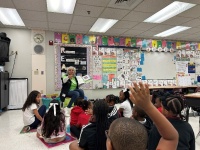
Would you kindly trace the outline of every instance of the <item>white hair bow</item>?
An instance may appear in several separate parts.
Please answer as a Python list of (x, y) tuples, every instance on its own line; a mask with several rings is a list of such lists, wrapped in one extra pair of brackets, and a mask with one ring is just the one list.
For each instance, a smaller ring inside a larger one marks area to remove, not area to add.
[(56, 105), (58, 105), (58, 103), (50, 103), (50, 105), (49, 110), (53, 105), (54, 112), (54, 116), (56, 116)]
[(126, 92), (127, 90), (127, 88), (123, 89), (123, 92)]

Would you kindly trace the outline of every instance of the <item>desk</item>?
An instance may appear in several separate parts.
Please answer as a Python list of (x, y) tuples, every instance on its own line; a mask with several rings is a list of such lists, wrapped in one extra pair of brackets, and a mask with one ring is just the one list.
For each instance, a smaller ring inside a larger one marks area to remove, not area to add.
[[(186, 120), (188, 123), (189, 117), (189, 111), (190, 107), (196, 106), (194, 107), (200, 107), (200, 93), (194, 93), (190, 94), (184, 95), (185, 99), (186, 97), (185, 102), (187, 106), (186, 111)], [(199, 117), (199, 131), (197, 135), (197, 137), (200, 136), (200, 115)]]

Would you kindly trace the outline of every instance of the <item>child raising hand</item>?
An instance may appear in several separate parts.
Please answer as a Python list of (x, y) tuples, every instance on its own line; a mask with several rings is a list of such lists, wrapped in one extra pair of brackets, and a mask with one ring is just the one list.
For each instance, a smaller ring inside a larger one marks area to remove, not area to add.
[(137, 106), (143, 109), (146, 113), (152, 120), (157, 128), (161, 136), (162, 136), (157, 146), (157, 149), (168, 150), (174, 150), (177, 148), (178, 140), (178, 134), (176, 130), (168, 120), (160, 113), (157, 110), (152, 103), (150, 99), (150, 92), (148, 86), (149, 85), (144, 84), (141, 82), (140, 82), (138, 87), (137, 83), (133, 83), (134, 85), (134, 89), (133, 87), (129, 87), (131, 92), (130, 93), (130, 100)]
[(23, 114), (23, 121), (25, 126), (27, 126), (27, 131), (29, 131), (31, 129), (36, 129), (41, 122), (43, 117), (46, 112), (46, 107), (47, 106), (43, 105), (39, 107), (39, 105), (41, 98), (41, 93), (37, 91), (33, 91), (28, 95), (27, 99), (24, 104), (22, 108)]

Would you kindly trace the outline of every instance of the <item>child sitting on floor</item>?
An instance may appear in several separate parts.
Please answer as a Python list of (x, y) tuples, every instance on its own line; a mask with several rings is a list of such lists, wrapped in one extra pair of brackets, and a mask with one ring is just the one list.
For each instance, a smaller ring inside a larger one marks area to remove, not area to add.
[(33, 91), (28, 95), (27, 99), (24, 104), (22, 108), (23, 114), (23, 120), (24, 124), (27, 128), (26, 127), (26, 131), (29, 131), (31, 129), (36, 129), (41, 122), (45, 113), (46, 113), (46, 107), (47, 106), (43, 105), (39, 107), (39, 105), (41, 98), (41, 93), (37, 91)]
[(42, 121), (42, 125), (37, 128), (37, 137), (39, 138), (43, 138), (46, 143), (56, 143), (60, 142), (64, 140), (66, 136), (66, 131), (65, 116), (63, 112), (61, 110), (60, 106), (60, 102), (57, 100), (53, 100), (50, 102), (50, 106), (48, 111), (44, 117), (44, 120)]
[(144, 125), (144, 126), (147, 130), (148, 136), (149, 134), (149, 133), (152, 127), (153, 123), (151, 119), (147, 116), (143, 109), (139, 108), (138, 106), (134, 106), (132, 117), (133, 118), (139, 122)]
[(115, 107), (117, 97), (112, 94), (108, 95), (107, 95), (105, 100), (107, 103), (109, 107), (108, 120), (109, 118), (110, 124), (116, 119), (120, 117), (120, 115), (118, 111), (116, 105)]
[(82, 113), (78, 116), (78, 120), (76, 125), (72, 125), (70, 126), (70, 130), (71, 134), (77, 138), (79, 138), (81, 129), (82, 127), (83, 126), (88, 124), (91, 116), (92, 114), (92, 106), (93, 106), (91, 102), (89, 101), (83, 101), (82, 104), (82, 108), (84, 112)]
[(119, 99), (123, 102), (120, 104), (119, 111), (121, 114), (121, 116), (129, 118), (132, 116), (133, 104), (131, 100), (129, 98), (130, 94), (129, 96), (129, 89), (123, 89), (125, 90), (121, 90), (119, 94), (120, 94)]
[(75, 103), (73, 104), (75, 105), (72, 109), (70, 115), (70, 126), (75, 125), (77, 124), (78, 118), (79, 115), (85, 111), (82, 109), (83, 99), (79, 99), (81, 98), (77, 99)]

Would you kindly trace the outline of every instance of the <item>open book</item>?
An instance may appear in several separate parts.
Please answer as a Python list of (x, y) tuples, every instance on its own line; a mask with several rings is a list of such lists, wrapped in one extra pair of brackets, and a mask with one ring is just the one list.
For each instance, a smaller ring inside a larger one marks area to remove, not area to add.
[(92, 80), (92, 78), (88, 75), (84, 75), (86, 76), (76, 76), (76, 77), (78, 81), (79, 86), (84, 84), (87, 83), (91, 82)]

